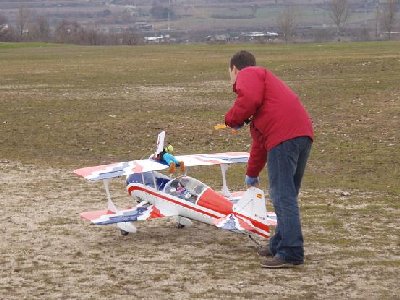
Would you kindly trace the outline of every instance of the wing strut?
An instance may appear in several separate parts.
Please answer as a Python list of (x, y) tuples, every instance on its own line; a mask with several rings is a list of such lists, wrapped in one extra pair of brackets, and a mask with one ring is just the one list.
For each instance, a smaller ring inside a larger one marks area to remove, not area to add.
[[(111, 195), (109, 189), (109, 179), (104, 179), (103, 181), (108, 201), (108, 211), (110, 211), (114, 213), (118, 213), (118, 210), (111, 198)], [(123, 235), (127, 235), (129, 233), (135, 233), (136, 231), (136, 227), (130, 222), (119, 222), (115, 225), (121, 230), (121, 234)]]
[(220, 164), (220, 168), (221, 168), (223, 184), (222, 189), (221, 191), (224, 196), (229, 198), (230, 197), (232, 196), (228, 188), (226, 180), (226, 171), (228, 170), (229, 166), (228, 164)]
[(111, 196), (109, 189), (109, 179), (104, 179), (103, 181), (108, 201), (108, 210), (114, 212), (114, 213), (118, 212), (118, 211), (115, 205), (112, 201)]

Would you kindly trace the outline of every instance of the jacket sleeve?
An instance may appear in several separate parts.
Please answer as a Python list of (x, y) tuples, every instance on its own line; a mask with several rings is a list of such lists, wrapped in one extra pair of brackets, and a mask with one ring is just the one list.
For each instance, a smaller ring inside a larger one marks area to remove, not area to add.
[[(253, 177), (258, 177), (260, 173), (264, 167), (267, 161), (267, 151), (264, 145), (264, 142), (261, 136), (257, 132), (255, 128), (251, 128), (252, 142), (249, 159), (247, 164), (247, 168), (246, 175)], [(253, 126), (253, 124), (250, 125)]]
[(244, 122), (254, 115), (262, 103), (264, 95), (264, 79), (258, 74), (254, 70), (245, 68), (238, 73), (236, 83), (236, 88), (237, 97), (233, 105), (230, 110), (226, 113), (225, 118), (225, 124), (231, 128), (235, 128), (243, 126)]

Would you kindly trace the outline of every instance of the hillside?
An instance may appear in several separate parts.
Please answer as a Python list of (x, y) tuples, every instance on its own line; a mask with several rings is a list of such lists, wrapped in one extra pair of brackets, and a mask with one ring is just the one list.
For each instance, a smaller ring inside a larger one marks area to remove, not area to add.
[[(222, 1), (164, 0), (155, 1), (125, 0), (73, 0), (69, 1), (31, 0), (23, 1), (0, 1), (1, 14), (6, 16), (11, 24), (15, 23), (19, 7), (30, 9), (31, 20), (35, 16), (45, 16), (53, 27), (63, 20), (76, 21), (83, 25), (93, 27), (104, 32), (116, 32), (128, 27), (135, 27), (142, 31), (153, 32), (160, 31), (195, 32), (264, 31), (269, 30), (278, 31), (278, 17), (285, 8), (292, 7), (296, 13), (296, 23), (298, 30), (298, 35), (305, 34), (311, 27), (315, 30), (332, 27), (333, 23), (328, 13), (326, 1), (321, 0), (279, 1), (272, 0), (256, 1)], [(370, 1), (352, 0), (351, 5), (351, 15), (346, 26), (348, 28), (367, 28), (372, 32), (376, 25), (376, 1)]]

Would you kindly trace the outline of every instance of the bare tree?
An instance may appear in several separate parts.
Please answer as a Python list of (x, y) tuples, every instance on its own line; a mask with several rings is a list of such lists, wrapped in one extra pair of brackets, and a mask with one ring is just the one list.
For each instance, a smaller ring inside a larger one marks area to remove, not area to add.
[(48, 41), (50, 37), (50, 26), (48, 20), (45, 16), (38, 16), (31, 25), (30, 28), (30, 35), (32, 39), (42, 41)]
[(0, 41), (4, 42), (11, 41), (15, 38), (13, 28), (8, 23), (8, 19), (5, 15), (1, 14), (0, 15)]
[(8, 24), (8, 19), (5, 15), (1, 14), (0, 15), (0, 25)]
[(286, 42), (290, 41), (292, 38), (294, 34), (296, 26), (296, 20), (297, 18), (296, 13), (293, 7), (291, 6), (287, 6), (280, 14), (278, 17), (278, 26), (282, 34), (285, 41)]
[(30, 17), (31, 13), (30, 10), (23, 6), (20, 6), (17, 14), (16, 21), (16, 25), (19, 36), (22, 37), (26, 30), (27, 30), (28, 24)]
[(91, 28), (87, 29), (84, 29), (82, 33), (81, 39), (81, 43), (91, 45), (99, 45), (103, 43), (103, 38), (102, 34), (98, 32), (95, 28)]
[(384, 5), (381, 15), (381, 23), (383, 28), (386, 32), (389, 40), (391, 39), (391, 34), (393, 30), (394, 25), (396, 16), (398, 1), (396, 0), (388, 0)]
[(128, 28), (124, 30), (122, 34), (122, 44), (127, 45), (135, 45), (140, 44), (143, 39), (143, 38), (138, 32), (135, 28)]
[(337, 30), (337, 37), (339, 41), (340, 32), (342, 31), (342, 30), (349, 17), (349, 5), (348, 0), (329, 0), (329, 13), (330, 17), (336, 26)]
[(55, 30), (55, 38), (57, 42), (64, 43), (78, 43), (81, 41), (83, 29), (81, 25), (77, 22), (74, 21), (62, 20), (57, 26)]

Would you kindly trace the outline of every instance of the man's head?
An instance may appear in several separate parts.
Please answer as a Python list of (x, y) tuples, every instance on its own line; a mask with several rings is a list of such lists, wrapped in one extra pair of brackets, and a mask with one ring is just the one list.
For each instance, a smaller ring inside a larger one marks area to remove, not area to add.
[(173, 154), (174, 149), (172, 145), (170, 144), (168, 144), (164, 149), (164, 151), (168, 153)]
[(251, 66), (255, 66), (256, 65), (256, 61), (254, 55), (247, 51), (243, 50), (240, 51), (233, 55), (230, 61), (229, 74), (230, 72), (231, 83), (234, 84), (236, 80), (237, 73), (244, 68)]
[(239, 71), (246, 67), (251, 66), (255, 66), (256, 64), (256, 60), (254, 56), (254, 55), (247, 51), (243, 50), (241, 50), (232, 56), (230, 63), (230, 67), (231, 69), (235, 66)]

